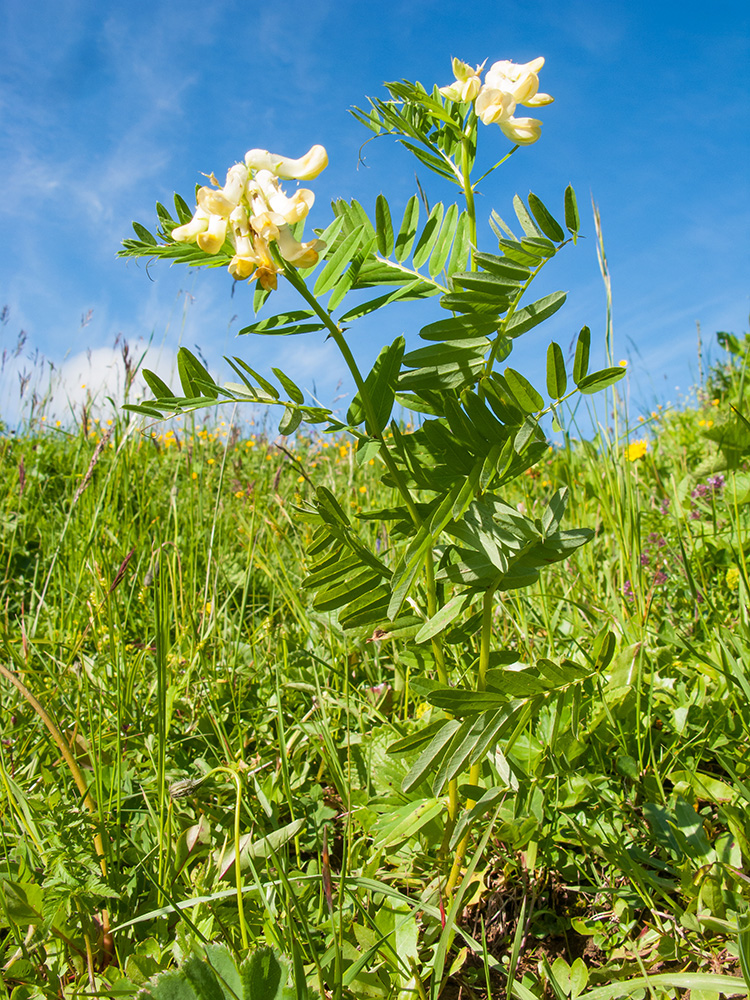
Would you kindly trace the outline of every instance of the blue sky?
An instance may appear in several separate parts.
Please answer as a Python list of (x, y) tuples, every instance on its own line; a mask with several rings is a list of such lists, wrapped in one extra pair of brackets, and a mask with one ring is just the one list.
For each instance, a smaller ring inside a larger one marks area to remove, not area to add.
[[(251, 291), (220, 272), (121, 261), (114, 257), (133, 219), (152, 224), (154, 202), (179, 191), (189, 200), (204, 171), (220, 176), (252, 146), (298, 156), (317, 142), (328, 148), (331, 166), (310, 185), (318, 197), (307, 226), (326, 226), (332, 197), (357, 198), (370, 208), (381, 190), (398, 212), (415, 189), (413, 160), (388, 138), (369, 143), (358, 167), (359, 148), (369, 135), (346, 111), (382, 91), (382, 81), (406, 77), (431, 85), (451, 82), (450, 56), (474, 63), (546, 57), (540, 87), (556, 100), (537, 114), (544, 122), (541, 141), (519, 151), (485, 188), (478, 210), (510, 217), (513, 193), (534, 191), (555, 209), (568, 182), (576, 186), (587, 238), (551, 265), (544, 290), (567, 289), (569, 301), (555, 319), (519, 342), (514, 367), (536, 372), (551, 336), (566, 347), (583, 323), (590, 325), (603, 362), (604, 292), (596, 260), (590, 196), (599, 204), (614, 296), (615, 354), (630, 359), (629, 390), (634, 408), (647, 408), (685, 393), (697, 379), (696, 320), (710, 358), (716, 330), (746, 331), (750, 306), (750, 9), (744, 0), (706, 4), (652, 0), (551, 0), (453, 5), (426, 0), (240, 2), (236, 0), (132, 0), (126, 5), (74, 0), (5, 1), (0, 12), (0, 159), (3, 179), (0, 307), (4, 306), (0, 416), (15, 412), (19, 374), (53, 364), (74, 402), (103, 381), (113, 392), (121, 366), (115, 340), (128, 340), (135, 355), (150, 341), (147, 366), (167, 370), (178, 344), (199, 349), (219, 373), (222, 354), (240, 354), (256, 368), (278, 364), (326, 402), (350, 387), (332, 346), (313, 338), (237, 340), (236, 331), (251, 320)], [(412, 339), (440, 307), (432, 303), (395, 312), (387, 326), (364, 323), (353, 344), (365, 368), (383, 342), (404, 331)], [(506, 153), (509, 143), (495, 126), (481, 130), (488, 164)], [(454, 189), (428, 180), (432, 200), (453, 200)], [(265, 309), (292, 304), (281, 292)], [(13, 356), (21, 329), (28, 337), (17, 358)]]

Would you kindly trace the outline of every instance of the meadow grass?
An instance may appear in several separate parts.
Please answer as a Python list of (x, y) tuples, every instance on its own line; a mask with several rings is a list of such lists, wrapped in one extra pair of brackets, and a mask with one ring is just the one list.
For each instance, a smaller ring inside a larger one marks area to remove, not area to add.
[[(742, 405), (744, 368), (718, 371), (690, 406), (627, 418), (586, 441), (571, 418), (560, 443), (504, 497), (533, 517), (559, 486), (570, 486), (569, 524), (593, 528), (595, 538), (528, 588), (505, 593), (493, 620), (493, 668), (508, 670), (508, 682), (538, 662), (575, 663), (586, 675), (567, 695), (553, 691), (533, 718), (525, 718), (480, 766), (471, 839), (458, 894), (445, 901), (444, 799), (424, 781), (404, 793), (400, 786), (418, 751), (388, 754), (388, 746), (445, 715), (425, 700), (423, 679), (434, 671), (427, 652), (343, 633), (333, 615), (314, 611), (303, 586), (311, 530), (296, 510), (316, 484), (347, 493), (352, 514), (393, 503), (371, 464), (358, 465), (345, 438), (275, 440), (239, 432), (228, 417), (209, 428), (179, 420), (144, 430), (127, 417), (66, 429), (35, 424), (0, 441), (3, 476), (1, 536), (0, 957), (5, 992), (14, 997), (129, 994), (209, 941), (221, 940), (240, 957), (259, 944), (272, 945), (294, 965), (297, 996), (304, 982), (323, 995), (364, 997), (511, 996), (617, 996), (606, 985), (646, 979), (653, 994), (674, 996), (681, 973), (740, 975), (750, 837), (747, 515), (748, 486), (742, 454), (729, 457), (711, 432)], [(451, 677), (473, 676), (478, 646), (476, 637), (445, 646)], [(718, 996), (719, 979), (692, 982), (694, 996)], [(388, 527), (372, 520), (368, 528), (387, 552)]]

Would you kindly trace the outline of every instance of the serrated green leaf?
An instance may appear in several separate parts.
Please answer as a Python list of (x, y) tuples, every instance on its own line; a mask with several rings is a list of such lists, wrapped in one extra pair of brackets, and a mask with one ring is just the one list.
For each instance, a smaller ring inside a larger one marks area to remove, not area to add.
[(504, 376), (512, 394), (525, 413), (531, 414), (542, 410), (544, 406), (543, 398), (528, 380), (522, 374), (507, 366)]
[(266, 946), (256, 950), (241, 966), (242, 990), (241, 1000), (282, 1000), (289, 973), (287, 962), (282, 962), (274, 951)]
[(576, 346), (573, 373), (573, 379), (576, 386), (587, 376), (588, 370), (591, 336), (590, 330), (587, 326), (583, 326), (579, 334)]
[(535, 194), (529, 193), (528, 200), (529, 207), (542, 233), (554, 242), (559, 243), (564, 241), (565, 235), (562, 228), (553, 217), (541, 200)]
[(564, 359), (562, 350), (556, 342), (551, 342), (548, 348), (547, 356), (546, 382), (548, 395), (554, 399), (560, 399), (565, 395), (567, 384), (567, 378)]
[(394, 256), (399, 263), (403, 263), (409, 256), (416, 235), (419, 217), (419, 201), (417, 195), (413, 195), (407, 203), (399, 232), (395, 241)]
[(618, 382), (625, 376), (626, 372), (625, 368), (621, 367), (614, 367), (601, 370), (586, 376), (577, 383), (577, 387), (583, 394), (592, 394), (602, 390)]

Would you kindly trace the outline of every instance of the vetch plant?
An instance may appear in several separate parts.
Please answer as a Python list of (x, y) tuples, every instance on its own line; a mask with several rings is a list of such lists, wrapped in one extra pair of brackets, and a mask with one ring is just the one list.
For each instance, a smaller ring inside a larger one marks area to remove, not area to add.
[[(321, 334), (335, 341), (357, 388), (344, 420), (310, 399), (286, 373), (274, 367), (275, 383), (238, 357), (227, 358), (239, 381), (220, 386), (185, 347), (178, 355), (181, 395), (152, 373), (144, 372), (155, 399), (132, 409), (156, 418), (232, 400), (280, 408), (279, 432), (291, 435), (303, 421), (354, 439), (358, 463), (379, 462), (381, 483), (395, 496), (392, 504), (349, 516), (347, 503), (321, 484), (296, 513), (313, 526), (305, 585), (316, 611), (336, 615), (339, 627), (355, 639), (392, 644), (422, 670), (409, 681), (416, 696), (433, 707), (428, 723), (407, 724), (389, 752), (410, 762), (402, 790), (404, 801), (444, 807), (444, 834), (440, 857), (448, 896), (458, 884), (474, 824), (495, 809), (498, 798), (517, 788), (519, 777), (505, 755), (545, 704), (556, 702), (561, 713), (588, 676), (611, 659), (613, 644), (604, 632), (587, 664), (567, 659), (520, 664), (514, 651), (497, 649), (492, 631), (501, 595), (535, 582), (545, 565), (566, 559), (592, 536), (588, 529), (562, 529), (568, 489), (556, 491), (539, 517), (527, 515), (503, 499), (507, 485), (538, 463), (549, 447), (540, 422), (546, 414), (560, 427), (562, 403), (576, 393), (592, 393), (612, 385), (626, 374), (621, 366), (589, 373), (591, 331), (581, 329), (570, 373), (559, 345), (551, 342), (546, 353), (546, 397), (521, 372), (506, 364), (516, 340), (556, 313), (567, 297), (560, 291), (527, 301), (535, 278), (579, 234), (579, 215), (573, 187), (565, 189), (562, 225), (536, 194), (513, 198), (516, 229), (491, 212), (492, 245), (479, 247), (475, 193), (512, 154), (540, 138), (541, 121), (514, 116), (518, 106), (537, 108), (553, 100), (538, 90), (542, 58), (523, 64), (496, 61), (487, 72), (454, 59), (454, 84), (430, 90), (408, 80), (386, 84), (389, 95), (351, 113), (376, 136), (392, 135), (429, 171), (458, 188), (462, 203), (428, 205), (415, 193), (398, 218), (382, 193), (370, 213), (356, 201), (335, 200), (332, 221), (312, 240), (302, 242), (302, 226), (314, 202), (311, 190), (283, 193), (278, 179), (312, 179), (326, 166), (327, 154), (318, 145), (298, 161), (253, 149), (219, 181), (199, 189), (195, 211), (176, 194), (176, 219), (159, 203), (157, 234), (134, 223), (137, 239), (125, 240), (121, 256), (161, 257), (204, 266), (226, 265), (235, 279), (257, 281), (253, 304), (256, 314), (281, 279), (299, 294), (300, 309), (253, 320), (241, 334), (300, 336)], [(378, 312), (385, 330), (391, 306), (426, 299), (420, 346), (407, 352), (403, 335), (383, 346), (371, 371), (362, 373), (351, 348), (349, 332), (360, 318)], [(479, 135), (494, 146), (500, 133), (479, 128), (494, 123), (515, 145), (487, 170), (477, 167)], [(419, 415), (421, 423), (409, 433), (392, 414), (397, 404)], [(383, 527), (376, 545), (366, 528), (373, 520)]]

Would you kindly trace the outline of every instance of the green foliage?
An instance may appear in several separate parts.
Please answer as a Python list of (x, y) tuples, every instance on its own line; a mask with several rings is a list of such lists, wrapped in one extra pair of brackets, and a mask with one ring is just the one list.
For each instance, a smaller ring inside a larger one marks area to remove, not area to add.
[[(564, 291), (535, 298), (530, 285), (581, 232), (575, 192), (566, 188), (559, 218), (535, 193), (513, 199), (513, 227), (491, 212), (492, 242), (481, 246), (474, 194), (495, 168), (473, 181), (480, 133), (474, 107), (402, 80), (355, 115), (375, 135), (393, 135), (440, 184), (456, 184), (462, 203), (428, 202), (424, 187), (398, 209), (381, 193), (370, 211), (356, 201), (335, 200), (318, 262), (300, 271), (276, 258), (301, 307), (253, 320), (242, 334), (331, 337), (349, 368), (355, 388), (344, 419), (319, 404), (278, 367), (263, 375), (240, 357), (228, 359), (238, 381), (220, 386), (194, 353), (178, 352), (179, 395), (152, 372), (145, 375), (152, 397), (115, 422), (111, 451), (94, 427), (0, 442), (8, 470), (0, 533), (3, 561), (3, 701), (10, 723), (0, 745), (3, 847), (0, 935), (4, 973), (19, 1000), (44, 993), (138, 993), (160, 1000), (213, 1000), (320, 995), (435, 999), (449, 982), (470, 994), (605, 998), (647, 987), (743, 992), (740, 978), (704, 973), (711, 962), (747, 968), (745, 867), (750, 859), (748, 544), (744, 361), (726, 373), (726, 394), (679, 413), (653, 412), (638, 444), (615, 388), (625, 368), (591, 369), (597, 343), (583, 326), (570, 368), (558, 343), (548, 345), (544, 387), (508, 363), (515, 341), (563, 308)], [(358, 319), (401, 302), (423, 300), (425, 320), (412, 344), (401, 336), (383, 345), (369, 374), (361, 372), (351, 349)], [(191, 209), (176, 196), (176, 220), (159, 204), (156, 236), (138, 223), (122, 252), (214, 266), (228, 260), (170, 240)], [(278, 416), (283, 442), (179, 422), (223, 401), (262, 403)], [(574, 408), (604, 390), (625, 437), (580, 440)], [(134, 414), (173, 417), (178, 431), (141, 433)], [(544, 432), (550, 415), (563, 443), (551, 447)], [(692, 971), (644, 977), (664, 964)], [(86, 774), (86, 818), (75, 768)], [(727, 336), (724, 343), (736, 359), (745, 347)]]

